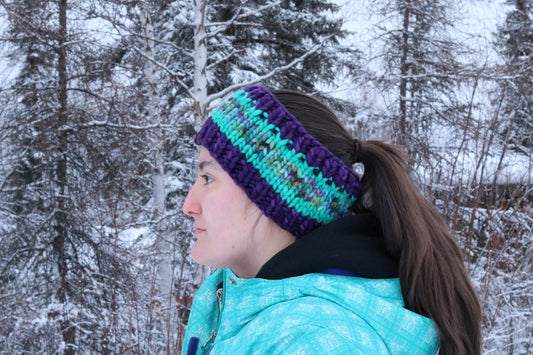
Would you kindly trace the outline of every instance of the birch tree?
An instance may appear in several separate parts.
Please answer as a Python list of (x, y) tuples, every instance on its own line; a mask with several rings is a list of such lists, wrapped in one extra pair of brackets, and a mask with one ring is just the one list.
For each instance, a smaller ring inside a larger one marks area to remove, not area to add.
[(242, 86), (259, 83), (317, 93), (320, 82), (328, 82), (342, 68), (354, 69), (355, 65), (341, 57), (338, 53), (354, 51), (339, 45), (338, 40), (345, 35), (341, 29), (342, 21), (332, 16), (338, 9), (333, 3), (320, 1), (282, 1), (278, 0), (239, 2), (197, 0), (194, 8), (195, 58), (194, 86), (195, 114), (195, 123), (197, 128), (209, 110), (218, 99)]

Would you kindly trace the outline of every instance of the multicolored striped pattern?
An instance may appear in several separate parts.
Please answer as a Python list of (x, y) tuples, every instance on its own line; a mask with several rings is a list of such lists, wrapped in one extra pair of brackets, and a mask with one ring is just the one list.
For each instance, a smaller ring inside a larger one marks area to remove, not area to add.
[(296, 236), (301, 236), (322, 225), (327, 224), (350, 213), (350, 208), (355, 201), (360, 189), (359, 178), (353, 171), (324, 147), (311, 135), (304, 128), (268, 90), (260, 86), (249, 86), (237, 92), (212, 113), (198, 134), (197, 142), (203, 145), (256, 205), (273, 221)]

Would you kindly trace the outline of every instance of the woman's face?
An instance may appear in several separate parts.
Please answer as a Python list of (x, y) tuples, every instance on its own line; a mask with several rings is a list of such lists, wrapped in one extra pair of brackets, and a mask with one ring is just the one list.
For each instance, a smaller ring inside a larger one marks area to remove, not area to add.
[(217, 268), (229, 267), (240, 277), (253, 277), (258, 270), (258, 257), (257, 252), (261, 253), (261, 243), (265, 243), (264, 238), (257, 238), (258, 232), (264, 231), (264, 220), (267, 219), (262, 212), (247, 196), (241, 188), (237, 186), (228, 174), (210, 154), (208, 150), (202, 147), (198, 159), (198, 176), (197, 180), (189, 192), (183, 206), (183, 212), (194, 218), (196, 241), (192, 248), (191, 254), (195, 262)]

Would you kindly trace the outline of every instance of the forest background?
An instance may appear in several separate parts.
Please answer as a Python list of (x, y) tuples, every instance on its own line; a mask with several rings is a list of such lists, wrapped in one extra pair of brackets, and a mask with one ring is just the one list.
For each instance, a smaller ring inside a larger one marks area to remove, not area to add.
[(208, 271), (193, 263), (188, 254), (193, 239), (191, 222), (180, 212), (183, 200), (195, 176), (196, 147), (192, 139), (205, 116), (227, 93), (245, 84), (260, 83), (269, 87), (297, 89), (321, 98), (335, 109), (358, 138), (379, 138), (402, 145), (410, 157), (415, 181), (446, 217), (463, 252), (483, 308), (483, 351), (487, 354), (530, 354), (533, 350), (533, 176), (533, 0), (361, 0), (343, 1), (287, 0), (50, 0), (0, 0), (0, 354), (178, 354), (192, 297)]

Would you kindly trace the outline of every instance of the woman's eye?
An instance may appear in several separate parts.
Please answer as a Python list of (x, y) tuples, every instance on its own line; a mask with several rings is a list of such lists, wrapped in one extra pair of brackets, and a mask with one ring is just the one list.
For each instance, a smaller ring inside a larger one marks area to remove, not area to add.
[(206, 175), (201, 175), (200, 178), (204, 180), (204, 185), (205, 185), (209, 184), (212, 180), (212, 178), (210, 176)]

